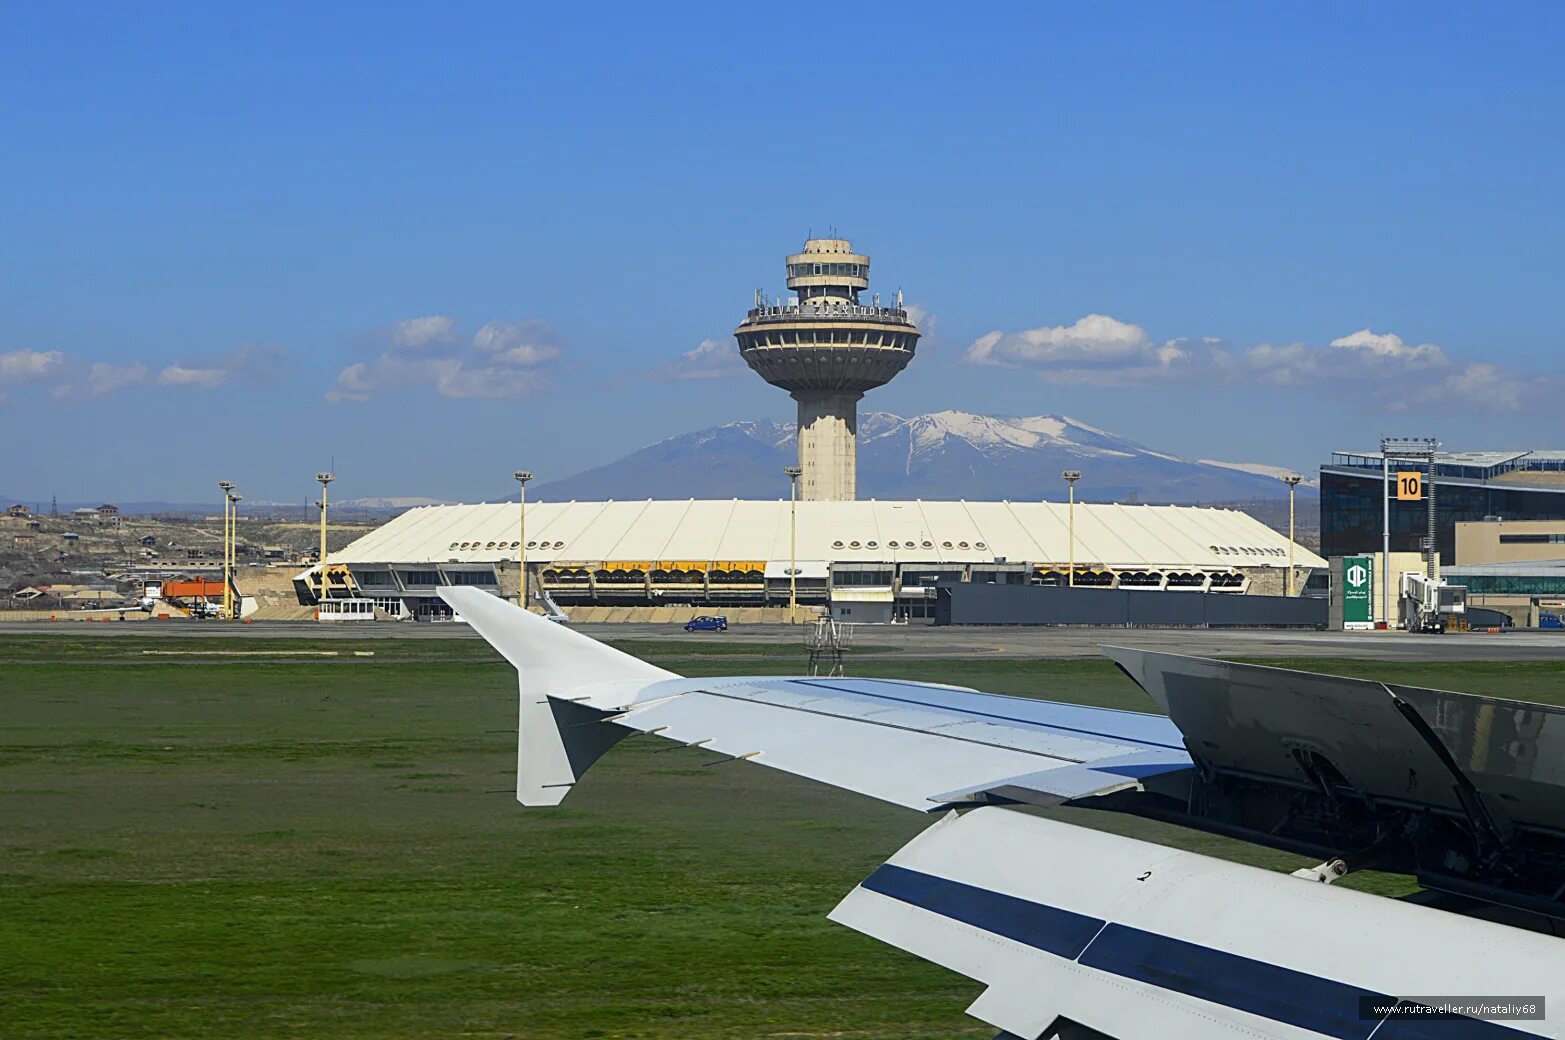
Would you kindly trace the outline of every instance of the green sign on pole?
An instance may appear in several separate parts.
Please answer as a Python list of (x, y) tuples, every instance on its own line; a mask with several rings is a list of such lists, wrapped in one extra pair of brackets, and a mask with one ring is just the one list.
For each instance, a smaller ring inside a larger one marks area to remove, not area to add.
[(1368, 556), (1353, 556), (1343, 558), (1341, 579), (1344, 629), (1371, 629), (1374, 623), (1373, 608), (1374, 580), (1373, 558)]

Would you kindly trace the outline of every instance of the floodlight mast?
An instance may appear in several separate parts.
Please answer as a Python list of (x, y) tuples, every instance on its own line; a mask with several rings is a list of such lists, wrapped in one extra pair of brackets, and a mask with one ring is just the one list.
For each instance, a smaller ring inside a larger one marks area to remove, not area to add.
[(1286, 474), (1281, 479), (1287, 484), (1289, 491), (1289, 538), (1287, 572), (1286, 594), (1291, 598), (1294, 594), (1295, 571), (1294, 566), (1295, 526), (1295, 491), (1297, 486), (1303, 479), (1299, 474)]
[(1423, 482), (1427, 509), (1425, 556), (1427, 576), (1433, 580), (1437, 568), (1436, 543), (1436, 514), (1434, 480), (1434, 461), (1441, 447), (1437, 438), (1410, 438), (1382, 437), (1381, 444), (1383, 475), (1382, 512), (1383, 516), (1382, 607), (1384, 623), (1390, 628), (1390, 537), (1391, 463), (1392, 459), (1425, 464), (1428, 479)]
[(217, 483), (224, 494), (223, 534), (223, 609), (225, 617), (229, 616), (231, 609), (231, 577), (234, 554), (232, 546), (236, 521), (230, 522), (234, 511), (235, 499), (232, 492), (236, 485), (233, 481), (224, 480)]
[(1074, 485), (1081, 478), (1082, 474), (1080, 470), (1064, 470), (1061, 476), (1067, 482), (1069, 494), (1068, 517), (1068, 585), (1073, 588), (1075, 584), (1074, 539)]
[[(333, 472), (318, 472), (314, 477), (322, 485), (322, 496), (320, 502), (320, 547), (319, 556), (320, 592), (319, 601), (322, 606), (327, 596), (327, 528), (328, 506), (328, 485), (336, 478)], [(321, 610), (317, 610), (317, 619), (321, 614)]]
[(797, 623), (797, 561), (796, 544), (798, 481), (803, 472), (802, 466), (793, 465), (784, 468), (784, 473), (790, 478), (790, 555), (789, 578), (789, 624)]
[(528, 604), (528, 593), (526, 523), (526, 485), (533, 477), (533, 472), (524, 470), (515, 470), (512, 477), (520, 484), (519, 509), (519, 578), (518, 605), (525, 610)]

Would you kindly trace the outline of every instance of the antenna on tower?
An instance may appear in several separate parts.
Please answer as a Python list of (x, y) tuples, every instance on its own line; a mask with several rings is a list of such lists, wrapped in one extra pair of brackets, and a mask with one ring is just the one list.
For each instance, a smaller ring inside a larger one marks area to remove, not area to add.
[(896, 294), (896, 308), (899, 310), (904, 309), (904, 304), (903, 291), (899, 288)]
[(765, 294), (763, 288), (756, 288), (754, 291), (754, 306), (758, 309), (763, 309), (765, 306)]

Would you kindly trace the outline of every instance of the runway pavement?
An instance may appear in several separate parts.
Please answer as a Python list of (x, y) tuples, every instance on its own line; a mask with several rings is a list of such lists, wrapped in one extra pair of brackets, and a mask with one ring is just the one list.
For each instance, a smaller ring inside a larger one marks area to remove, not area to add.
[[(1242, 657), (1327, 657), (1394, 660), (1565, 660), (1565, 632), (1521, 630), (1423, 635), (1394, 632), (1324, 632), (1272, 629), (1176, 629), (1089, 627), (864, 626), (856, 627), (853, 641), (872, 647), (894, 647), (902, 657), (984, 657), (1001, 654), (1021, 658), (1073, 658), (1098, 656), (1100, 645), (1117, 645), (1203, 656)], [(220, 637), (372, 640), (406, 638), (466, 641), (480, 638), (463, 624), (270, 622), (239, 625), (209, 621), (172, 620), (124, 622), (0, 622), (0, 636), (30, 635), (84, 638), (187, 638)], [(726, 633), (686, 633), (676, 624), (585, 624), (572, 627), (597, 639), (777, 644), (802, 642), (805, 630), (784, 625), (735, 626)]]

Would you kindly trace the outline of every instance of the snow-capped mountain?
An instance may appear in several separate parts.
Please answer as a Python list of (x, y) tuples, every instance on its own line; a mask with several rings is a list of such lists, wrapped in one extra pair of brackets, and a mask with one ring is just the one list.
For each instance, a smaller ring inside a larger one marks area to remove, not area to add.
[[(1187, 460), (1152, 449), (1067, 416), (997, 417), (947, 411), (907, 418), (883, 412), (863, 413), (859, 424), (858, 497), (993, 500), (1063, 498), (1062, 469), (1083, 471), (1077, 494), (1085, 500), (1177, 503), (1233, 501), (1285, 497), (1286, 489), (1276, 475), (1252, 471), (1253, 465)], [(782, 468), (795, 460), (793, 424), (744, 420), (673, 437), (638, 450), (614, 462), (534, 487), (541, 499), (724, 498), (777, 498), (788, 494)]]

